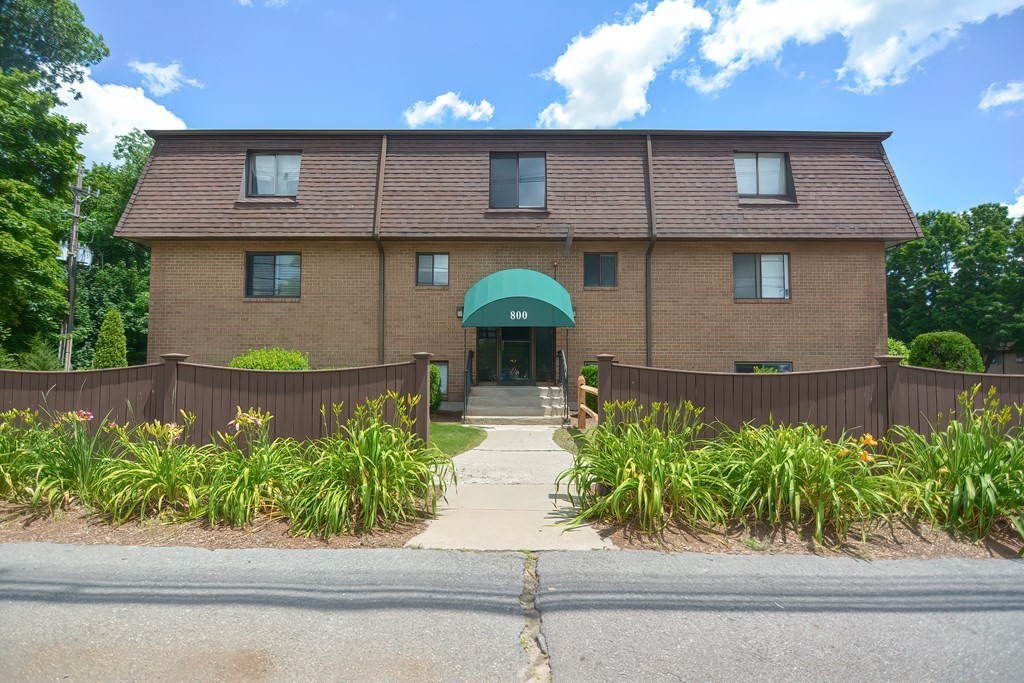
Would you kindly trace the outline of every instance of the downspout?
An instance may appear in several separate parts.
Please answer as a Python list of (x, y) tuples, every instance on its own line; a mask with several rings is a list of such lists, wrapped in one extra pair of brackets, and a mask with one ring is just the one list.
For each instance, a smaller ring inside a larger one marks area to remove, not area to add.
[(385, 166), (387, 150), (387, 134), (381, 136), (381, 146), (379, 158), (373, 229), (373, 238), (377, 247), (379, 258), (379, 268), (378, 315), (379, 319), (378, 344), (378, 364), (384, 364), (385, 360), (385, 252), (381, 237), (381, 217)]
[(648, 243), (645, 256), (645, 317), (646, 339), (646, 365), (650, 367), (653, 363), (653, 352), (652, 348), (653, 332), (652, 291), (652, 256), (657, 237), (657, 223), (655, 206), (652, 146), (652, 139), (650, 133), (646, 137), (647, 183), (649, 219)]

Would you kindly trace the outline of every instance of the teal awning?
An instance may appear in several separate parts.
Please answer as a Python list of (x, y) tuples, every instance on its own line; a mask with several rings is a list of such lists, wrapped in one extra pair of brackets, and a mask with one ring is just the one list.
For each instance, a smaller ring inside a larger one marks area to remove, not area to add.
[(575, 320), (570, 295), (557, 281), (542, 273), (526, 269), (510, 269), (493, 273), (483, 278), (467, 291), (464, 301), (462, 327), (575, 327)]

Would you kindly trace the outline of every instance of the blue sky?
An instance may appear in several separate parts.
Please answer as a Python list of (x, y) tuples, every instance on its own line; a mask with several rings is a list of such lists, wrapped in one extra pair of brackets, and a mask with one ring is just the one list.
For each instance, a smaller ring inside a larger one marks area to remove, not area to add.
[(1024, 0), (725, 0), (710, 2), (667, 0), (640, 5), (602, 0), (353, 3), (317, 0), (79, 0), (88, 26), (104, 36), (112, 55), (93, 68), (68, 114), (91, 127), (84, 149), (91, 160), (108, 160), (114, 136), (133, 127), (245, 128), (572, 127), (750, 129), (894, 130), (887, 149), (914, 210), (961, 210), (985, 201), (1000, 201), (1024, 210)]

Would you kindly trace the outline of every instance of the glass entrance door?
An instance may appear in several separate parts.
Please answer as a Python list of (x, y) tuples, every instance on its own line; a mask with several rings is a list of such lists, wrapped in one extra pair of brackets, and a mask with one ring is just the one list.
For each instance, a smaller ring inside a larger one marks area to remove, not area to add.
[(476, 328), (476, 381), (482, 383), (516, 384), (555, 382), (555, 328), (508, 327), (502, 328), (482, 328)]
[(535, 382), (535, 377), (532, 371), (532, 328), (526, 327), (515, 327), (513, 328), (501, 328), (500, 341), (500, 359), (501, 383)]

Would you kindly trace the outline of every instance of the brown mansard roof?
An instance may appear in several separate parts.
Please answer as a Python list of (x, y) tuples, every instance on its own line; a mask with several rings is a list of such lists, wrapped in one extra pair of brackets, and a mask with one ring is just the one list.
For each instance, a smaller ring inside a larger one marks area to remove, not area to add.
[[(379, 220), (381, 238), (563, 239), (570, 227), (576, 239), (617, 238), (646, 239), (655, 230), (659, 239), (866, 239), (899, 242), (921, 236), (920, 230), (881, 145), (888, 132), (473, 130), (322, 131), (322, 130), (148, 131), (156, 140), (153, 153), (120, 223), (117, 235), (143, 241), (167, 238), (370, 238), (374, 230), (382, 138), (388, 136)], [(496, 151), (540, 151), (547, 155), (547, 211), (489, 211), (489, 153)], [(242, 190), (246, 153), (253, 150), (302, 150), (299, 190), (295, 200), (246, 199)], [(735, 151), (788, 152), (795, 196), (793, 201), (738, 199), (733, 162)], [(647, 165), (647, 135), (651, 139), (652, 165)]]

